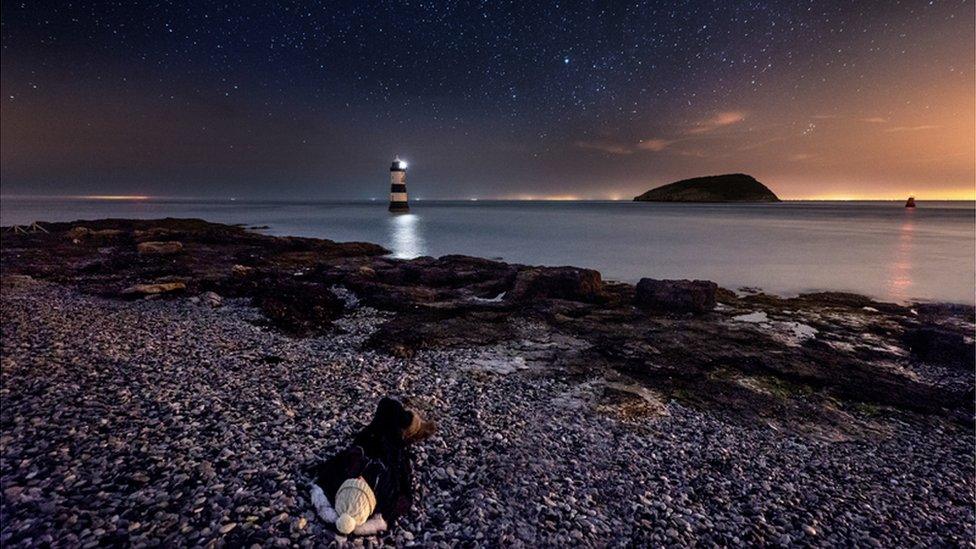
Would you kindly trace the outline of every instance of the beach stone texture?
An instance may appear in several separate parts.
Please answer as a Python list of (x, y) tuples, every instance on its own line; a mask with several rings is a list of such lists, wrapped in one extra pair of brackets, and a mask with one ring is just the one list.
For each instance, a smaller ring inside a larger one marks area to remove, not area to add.
[[(583, 269), (528, 266), (463, 256), (398, 260), (374, 244), (272, 236), (199, 220), (163, 219), (44, 223), (50, 234), (11, 235), (0, 241), (0, 542), (4, 547), (121, 545), (316, 546), (336, 543), (441, 546), (756, 546), (972, 546), (974, 515), (973, 371), (959, 366), (972, 358), (975, 313), (971, 305), (884, 303), (850, 293), (810, 293), (791, 298), (714, 289), (715, 306), (698, 315), (637, 307), (639, 286), (603, 280)], [(441, 429), (417, 449), (414, 509), (388, 532), (368, 539), (340, 539), (314, 514), (308, 497), (306, 468), (345, 445), (385, 395), (410, 397)], [(162, 255), (137, 253), (138, 242), (180, 241), (181, 253)], [(185, 288), (133, 296), (128, 287), (178, 283)], [(120, 231), (107, 239), (67, 236), (79, 225), (91, 231)]]

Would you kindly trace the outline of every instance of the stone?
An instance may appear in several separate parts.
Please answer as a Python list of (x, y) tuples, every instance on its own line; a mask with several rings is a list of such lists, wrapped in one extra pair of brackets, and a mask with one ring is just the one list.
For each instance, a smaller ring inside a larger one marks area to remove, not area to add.
[(135, 230), (133, 233), (134, 238), (138, 241), (159, 241), (165, 239), (170, 239), (180, 234), (180, 232), (178, 231), (162, 227), (151, 227), (144, 230)]
[(256, 290), (252, 301), (274, 325), (287, 332), (296, 335), (309, 335), (330, 327), (333, 321), (342, 315), (345, 309), (345, 302), (334, 294), (328, 286), (318, 283), (300, 281), (287, 277), (276, 277), (264, 280)]
[(215, 308), (222, 306), (222, 297), (218, 294), (211, 291), (202, 293), (200, 297), (203, 303)]
[(717, 284), (711, 281), (695, 280), (660, 280), (644, 278), (637, 283), (634, 301), (635, 305), (643, 309), (657, 310), (667, 312), (679, 312), (703, 313), (715, 309)]
[(83, 226), (75, 226), (66, 232), (66, 237), (70, 240), (78, 242), (85, 240), (103, 240), (115, 238), (122, 236), (126, 232), (116, 229), (106, 229), (96, 230)]
[(603, 286), (600, 273), (594, 270), (570, 267), (539, 267), (523, 269), (517, 273), (512, 290), (506, 296), (507, 300), (518, 302), (540, 299), (560, 299), (590, 303), (599, 301), (603, 296)]
[(122, 291), (122, 294), (128, 296), (137, 296), (154, 295), (182, 291), (186, 290), (186, 284), (182, 282), (163, 282), (161, 283), (135, 284)]
[(933, 325), (926, 325), (906, 331), (903, 337), (903, 341), (913, 357), (923, 362), (960, 367), (961, 368), (972, 369), (976, 355), (973, 350), (976, 345), (973, 341), (967, 341), (963, 334)]
[(137, 250), (139, 254), (148, 255), (170, 255), (178, 253), (183, 250), (183, 244), (178, 241), (148, 241), (146, 242), (142, 242), (137, 245)]
[(82, 226), (73, 227), (65, 233), (66, 237), (70, 240), (80, 240), (86, 238), (94, 232), (90, 228)]

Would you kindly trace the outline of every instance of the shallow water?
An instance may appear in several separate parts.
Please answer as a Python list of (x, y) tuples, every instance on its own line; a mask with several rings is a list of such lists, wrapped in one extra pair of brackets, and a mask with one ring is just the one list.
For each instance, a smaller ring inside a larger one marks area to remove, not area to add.
[(787, 295), (816, 290), (844, 290), (900, 302), (918, 299), (973, 303), (976, 270), (976, 205), (971, 202), (921, 202), (914, 211), (894, 202), (795, 202), (749, 205), (635, 203), (631, 202), (515, 202), (469, 201), (417, 202), (407, 215), (391, 215), (383, 202), (273, 202), (155, 200), (100, 200), (4, 198), (0, 203), (0, 221), (3, 225), (111, 217), (196, 217), (219, 222), (269, 226), (268, 234), (322, 237), (342, 241), (360, 240), (383, 244), (399, 258), (457, 253), (531, 264), (584, 266), (600, 270), (605, 278), (633, 282), (642, 277), (710, 279), (728, 288), (752, 287)]

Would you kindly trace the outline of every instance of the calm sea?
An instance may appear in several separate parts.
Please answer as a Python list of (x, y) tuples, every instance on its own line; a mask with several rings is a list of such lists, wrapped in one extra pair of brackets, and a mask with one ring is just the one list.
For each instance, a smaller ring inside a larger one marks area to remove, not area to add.
[(753, 287), (784, 295), (817, 290), (844, 290), (893, 301), (932, 300), (974, 303), (976, 270), (976, 205), (971, 202), (921, 202), (915, 211), (893, 202), (793, 202), (757, 205), (704, 205), (619, 202), (549, 202), (469, 201), (416, 202), (408, 215), (389, 215), (383, 202), (275, 202), (152, 200), (93, 200), (4, 198), (0, 203), (0, 221), (3, 225), (111, 217), (196, 217), (219, 222), (269, 226), (268, 234), (322, 237), (340, 241), (368, 241), (385, 245), (396, 257), (409, 258), (425, 255), (464, 254), (529, 264), (572, 265), (598, 269), (605, 278), (633, 282), (642, 277), (710, 279), (728, 288)]

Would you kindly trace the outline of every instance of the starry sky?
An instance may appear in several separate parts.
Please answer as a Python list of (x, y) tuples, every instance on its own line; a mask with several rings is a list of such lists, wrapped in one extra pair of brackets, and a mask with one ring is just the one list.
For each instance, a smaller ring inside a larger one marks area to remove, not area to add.
[(396, 153), (410, 162), (408, 185), (412, 198), (536, 198), (627, 199), (649, 188), (681, 178), (725, 172), (749, 172), (787, 199), (975, 198), (976, 179), (976, 50), (973, 1), (881, 1), (417, 2), (132, 2), (2, 2), (0, 185), (4, 195), (133, 195), (268, 199), (362, 199), (387, 195), (389, 162)]

